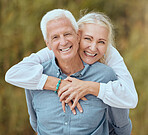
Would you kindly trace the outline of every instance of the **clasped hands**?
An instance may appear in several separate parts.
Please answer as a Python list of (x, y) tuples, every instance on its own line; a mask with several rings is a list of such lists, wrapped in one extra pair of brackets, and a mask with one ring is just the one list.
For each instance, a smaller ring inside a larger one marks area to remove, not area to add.
[(83, 112), (83, 110), (79, 102), (80, 99), (85, 101), (86, 100), (87, 100), (84, 96), (90, 93), (89, 92), (88, 82), (86, 81), (79, 80), (75, 78), (69, 77), (68, 76), (65, 80), (69, 82), (71, 83), (69, 83), (60, 89), (59, 88), (58, 95), (60, 98), (61, 103), (62, 101), (62, 106), (64, 113), (65, 111), (65, 104), (68, 104), (70, 108), (74, 115), (76, 114), (76, 112), (75, 108), (76, 106), (81, 113)]

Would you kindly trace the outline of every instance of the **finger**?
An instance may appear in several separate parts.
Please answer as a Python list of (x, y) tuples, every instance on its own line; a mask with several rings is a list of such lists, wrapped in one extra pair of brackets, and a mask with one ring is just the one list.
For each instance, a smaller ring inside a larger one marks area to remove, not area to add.
[(81, 100), (86, 101), (87, 99), (88, 98), (82, 97)]
[(79, 102), (77, 103), (77, 107), (79, 111), (80, 112), (81, 112), (82, 114), (83, 110)]
[[(67, 99), (69, 95), (70, 95), (70, 91), (67, 91), (63, 93), (62, 94), (60, 97), (60, 101), (64, 100), (63, 99)], [(67, 97), (67, 98), (66, 98), (66, 97)]]
[(75, 98), (73, 101), (72, 109), (73, 109), (77, 106), (79, 99), (80, 98)]
[(76, 115), (76, 113), (75, 109), (72, 109), (72, 104), (71, 100), (68, 104), (73, 114)]
[(68, 76), (68, 77), (64, 79), (64, 80), (72, 82), (73, 78)]
[(59, 88), (58, 95), (60, 98), (61, 94), (65, 92), (65, 90), (66, 92), (68, 88), (67, 85), (62, 88), (60, 90)]
[(62, 88), (58, 91), (58, 96), (60, 97), (62, 93), (63, 93), (69, 89), (71, 85), (69, 84), (68, 84)]
[[(75, 98), (73, 101), (72, 109), (76, 107), (79, 102), (78, 103), (79, 99), (80, 98)], [(87, 99), (88, 98), (82, 97), (81, 100), (86, 101)]]
[(62, 104), (62, 108), (65, 114), (65, 101), (63, 99)]
[(65, 101), (65, 103), (67, 103), (71, 101), (74, 97), (74, 93), (73, 96), (71, 93)]

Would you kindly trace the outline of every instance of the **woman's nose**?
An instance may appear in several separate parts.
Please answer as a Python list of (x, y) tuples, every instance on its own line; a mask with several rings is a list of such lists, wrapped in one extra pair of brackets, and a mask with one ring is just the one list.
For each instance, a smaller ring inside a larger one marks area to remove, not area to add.
[(96, 49), (96, 43), (92, 43), (90, 46), (90, 48), (92, 51), (96, 51), (97, 47)]

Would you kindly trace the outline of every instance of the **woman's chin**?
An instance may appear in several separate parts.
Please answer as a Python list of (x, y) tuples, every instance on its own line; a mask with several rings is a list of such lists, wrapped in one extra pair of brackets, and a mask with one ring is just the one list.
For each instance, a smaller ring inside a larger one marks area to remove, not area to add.
[(83, 61), (88, 64), (90, 65), (94, 63), (95, 63), (95, 61), (88, 59), (84, 59)]

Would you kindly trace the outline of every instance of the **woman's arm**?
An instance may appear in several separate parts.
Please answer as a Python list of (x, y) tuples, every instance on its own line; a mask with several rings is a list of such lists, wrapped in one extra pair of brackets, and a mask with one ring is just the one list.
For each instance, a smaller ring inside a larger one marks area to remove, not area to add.
[[(110, 82), (106, 84), (104, 83), (100, 83), (100, 88), (98, 91), (98, 85), (96, 88), (99, 93), (98, 98), (102, 99), (105, 103), (113, 107), (124, 108), (133, 108), (137, 105), (138, 99), (138, 98), (133, 81), (133, 80), (124, 63), (123, 59), (115, 48), (111, 47), (110, 50), (109, 56), (106, 61), (109, 66), (113, 68), (117, 75), (118, 79), (117, 81)], [(11, 68), (7, 71), (6, 76), (5, 78), (7, 82), (19, 87), (31, 89), (43, 89), (43, 87), (48, 89), (50, 87), (49, 83), (45, 83), (47, 80), (48, 76), (43, 74), (42, 75), (43, 68), (41, 64), (39, 64), (45, 61), (52, 56), (48, 54), (49, 52), (48, 48), (42, 50), (35, 54), (32, 54), (30, 57), (26, 58), (21, 62)], [(47, 56), (44, 59), (43, 55)]]
[(43, 89), (43, 87), (46, 81), (48, 76), (44, 74), (42, 74), (43, 70), (43, 68), (41, 64), (42, 63), (49, 60), (53, 58), (53, 53), (54, 52), (50, 51), (47, 47), (43, 49), (36, 53), (31, 54), (30, 56), (25, 58), (20, 62), (9, 69), (6, 74), (5, 77), (6, 82), (7, 82), (16, 86), (23, 88), (35, 90), (39, 89), (39, 90)]
[[(43, 49), (36, 53), (31, 54), (30, 56), (23, 59), (23, 61), (22, 61), (10, 68), (7, 72), (5, 76), (5, 80), (9, 83), (16, 86), (27, 89), (36, 90), (42, 90), (44, 89), (56, 91), (56, 86), (59, 80), (59, 78), (48, 76), (46, 74), (42, 74), (43, 72), (43, 66), (40, 64), (47, 61), (53, 58), (54, 53), (47, 48), (47, 47)], [(70, 83), (68, 81), (62, 80), (59, 89)], [(77, 105), (78, 110), (81, 112), (84, 111), (79, 103)], [(62, 103), (63, 111), (65, 111), (65, 103), (63, 100)], [(76, 113), (75, 109), (71, 109), (73, 113), (73, 114), (77, 114)], [(72, 104), (70, 101), (68, 104), (70, 107), (71, 108)], [(86, 100), (84, 97), (83, 100)]]
[(98, 98), (102, 99), (104, 103), (108, 104), (110, 106), (120, 108), (135, 108), (137, 104), (138, 100), (137, 92), (136, 91), (133, 80), (129, 72), (126, 67), (124, 62), (123, 59), (118, 52), (114, 47), (110, 46), (110, 51), (106, 60), (107, 65), (111, 67), (115, 72), (117, 76), (118, 80), (114, 81), (111, 81), (107, 83), (99, 83), (93, 82), (83, 81), (73, 78), (69, 77), (67, 80), (71, 82), (71, 84), (69, 84), (61, 89), (60, 90), (58, 94), (59, 94), (61, 102), (65, 97), (65, 96), (70, 95), (65, 102), (67, 103), (72, 99), (74, 99), (74, 103), (72, 107), (73, 109), (77, 103), (79, 99), (88, 94), (91, 94), (98, 97)]
[(111, 82), (111, 81), (106, 84), (104, 83), (100, 83), (100, 88), (98, 98), (102, 99), (104, 103), (105, 103), (113, 107), (122, 108), (135, 108), (137, 104), (138, 100), (137, 92), (136, 91), (133, 80), (123, 60), (123, 59), (119, 53), (114, 47), (110, 46), (110, 51), (106, 60), (107, 65), (111, 67), (115, 72), (117, 76), (118, 80)]

